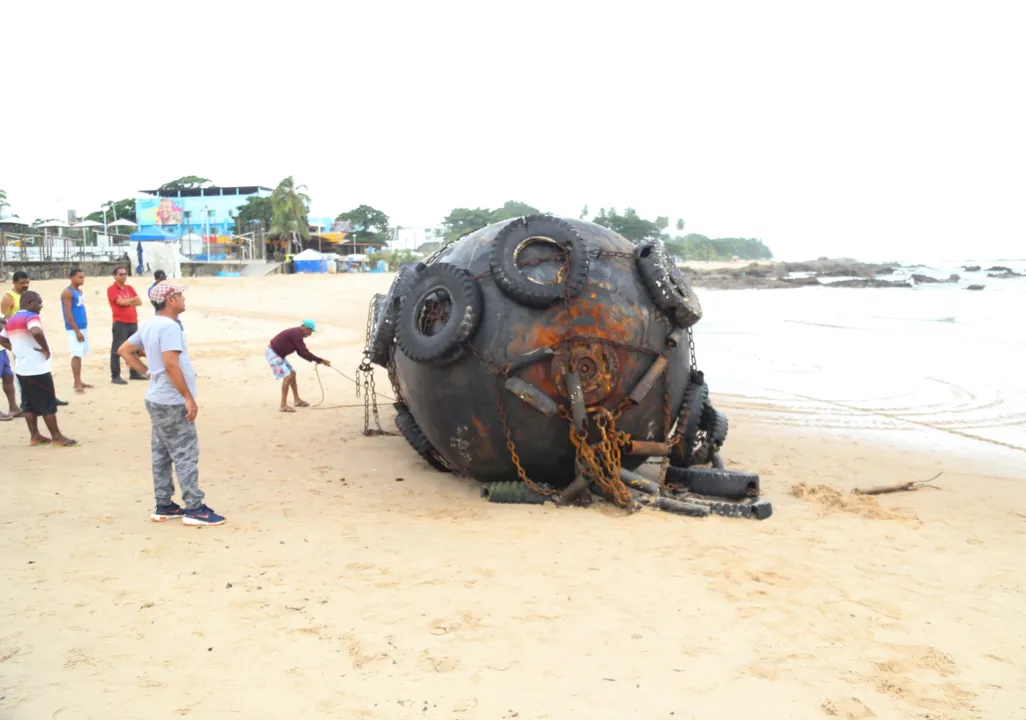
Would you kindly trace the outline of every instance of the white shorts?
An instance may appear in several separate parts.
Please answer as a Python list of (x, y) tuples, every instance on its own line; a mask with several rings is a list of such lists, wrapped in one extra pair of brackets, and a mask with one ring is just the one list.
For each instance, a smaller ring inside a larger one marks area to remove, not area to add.
[(73, 357), (83, 357), (88, 354), (90, 350), (89, 343), (88, 329), (81, 329), (84, 338), (82, 342), (78, 341), (74, 330), (67, 330), (69, 348), (69, 354)]

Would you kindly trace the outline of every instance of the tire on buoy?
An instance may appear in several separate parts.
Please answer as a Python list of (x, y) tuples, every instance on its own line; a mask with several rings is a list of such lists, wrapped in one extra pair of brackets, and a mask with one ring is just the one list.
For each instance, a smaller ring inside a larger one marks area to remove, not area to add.
[[(480, 323), (483, 307), (483, 299), (479, 283), (468, 271), (445, 263), (437, 263), (426, 267), (415, 276), (401, 299), (396, 327), (397, 341), (400, 350), (412, 361), (443, 365), (462, 357), (459, 347), (472, 336)], [(427, 317), (430, 312), (441, 313), (442, 317)]]
[[(512, 221), (496, 234), (489, 256), (489, 263), (492, 275), (502, 293), (519, 304), (536, 309), (545, 309), (566, 298), (578, 296), (587, 283), (590, 264), (586, 241), (568, 222), (548, 216), (526, 216)], [(564, 259), (564, 266), (557, 274), (554, 282), (541, 281), (528, 276), (518, 263), (519, 254), (532, 244), (549, 244), (558, 247)]]
[(694, 325), (702, 318), (702, 308), (697, 296), (680, 270), (672, 261), (663, 243), (658, 241), (641, 244), (635, 251), (636, 263), (649, 295), (659, 310), (665, 314), (675, 326), (685, 329)]
[(397, 428), (414, 450), (430, 465), (441, 472), (451, 472), (450, 468), (442, 459), (426, 437), (413, 416), (405, 406), (397, 404), (398, 412), (395, 421)]
[(416, 274), (412, 267), (404, 266), (399, 271), (382, 302), (380, 308), (376, 308), (376, 316), (373, 322), (370, 348), (371, 362), (382, 367), (387, 367), (389, 361), (391, 348), (396, 336), (396, 326), (401, 298), (413, 277)]
[(677, 432), (681, 437), (680, 441), (671, 449), (670, 458), (671, 464), (678, 467), (688, 467), (695, 463), (691, 452), (698, 438), (698, 434), (705, 407), (708, 401), (708, 387), (704, 381), (704, 375), (699, 371), (694, 371), (691, 376), (677, 420)]

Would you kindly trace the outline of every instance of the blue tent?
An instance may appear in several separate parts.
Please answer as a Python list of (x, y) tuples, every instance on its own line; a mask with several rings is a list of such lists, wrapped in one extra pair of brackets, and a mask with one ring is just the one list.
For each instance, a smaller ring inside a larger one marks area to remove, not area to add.
[(165, 231), (161, 228), (157, 226), (146, 226), (130, 236), (130, 240), (135, 241), (173, 241), (178, 239), (177, 236)]
[(328, 268), (327, 261), (321, 254), (316, 251), (311, 249), (307, 249), (298, 254), (293, 258), (294, 264), (294, 271), (297, 273), (328, 273)]

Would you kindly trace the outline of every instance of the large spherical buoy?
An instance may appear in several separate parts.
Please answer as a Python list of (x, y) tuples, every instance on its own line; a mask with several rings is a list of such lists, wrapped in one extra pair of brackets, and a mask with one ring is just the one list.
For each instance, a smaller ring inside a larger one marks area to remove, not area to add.
[[(387, 295), (376, 302), (373, 325), (375, 363), (388, 365), (399, 391), (397, 424), (418, 451), (440, 469), (454, 469), (485, 483), (525, 479), (554, 488), (565, 488), (576, 476), (577, 443), (585, 442), (600, 455), (617, 442), (663, 443), (683, 412), (689, 433), (696, 420), (684, 405), (686, 391), (694, 378), (686, 330), (702, 317), (699, 302), (659, 242), (637, 246), (607, 228), (585, 221), (540, 215), (498, 222), (465, 236), (428, 261), (400, 274)], [(633, 470), (645, 460), (644, 454), (624, 451), (621, 466)], [(616, 432), (603, 446), (602, 433)]]

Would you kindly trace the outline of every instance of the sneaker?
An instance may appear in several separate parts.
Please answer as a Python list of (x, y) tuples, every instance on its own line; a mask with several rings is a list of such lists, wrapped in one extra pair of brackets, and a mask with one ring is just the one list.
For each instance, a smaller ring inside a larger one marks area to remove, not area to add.
[(162, 522), (170, 519), (183, 518), (186, 512), (176, 503), (172, 502), (165, 505), (157, 505), (154, 511), (151, 515), (151, 520), (158, 522)]
[(194, 509), (187, 509), (184, 511), (183, 524), (199, 526), (212, 525), (219, 525), (225, 523), (225, 517), (218, 515), (206, 505), (202, 505), (198, 508)]
[(129, 383), (120, 377), (116, 377), (111, 380), (112, 384), (122, 385), (126, 385)]

